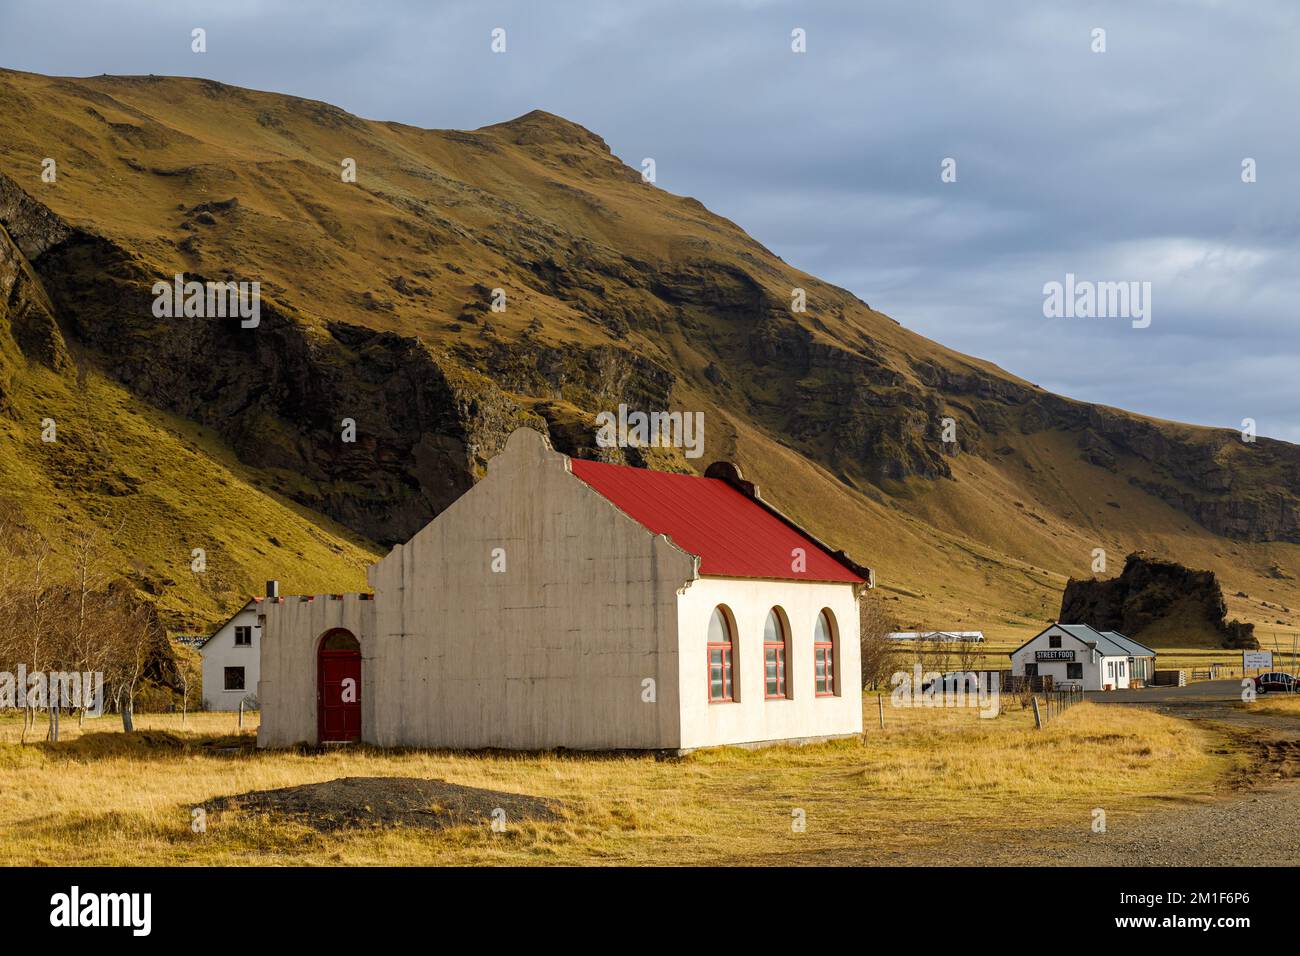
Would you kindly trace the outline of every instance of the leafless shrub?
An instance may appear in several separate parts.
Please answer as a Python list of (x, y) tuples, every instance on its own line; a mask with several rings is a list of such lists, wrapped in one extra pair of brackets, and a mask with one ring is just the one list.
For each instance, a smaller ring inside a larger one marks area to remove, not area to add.
[(860, 618), (861, 672), (863, 687), (875, 690), (887, 684), (891, 676), (898, 668), (898, 655), (887, 635), (898, 630), (898, 623), (874, 590), (864, 590), (859, 600)]

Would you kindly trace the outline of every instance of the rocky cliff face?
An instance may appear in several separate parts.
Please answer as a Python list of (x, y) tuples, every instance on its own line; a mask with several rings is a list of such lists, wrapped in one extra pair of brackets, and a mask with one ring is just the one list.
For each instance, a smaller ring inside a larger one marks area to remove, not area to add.
[(68, 371), (72, 364), (51, 303), (28, 259), (28, 251), (36, 253), (57, 234), (57, 221), (48, 211), (31, 202), (4, 177), (0, 175), (0, 334), (11, 338), (14, 348), (0, 351), (8, 353), (8, 367), (0, 371), (0, 413), (6, 406), (6, 380), (13, 372), (12, 363), (20, 358), (41, 363), (56, 371)]
[(1177, 615), (1193, 626), (1203, 624), (1217, 634), (1225, 648), (1258, 648), (1252, 624), (1226, 620), (1227, 608), (1219, 582), (1213, 572), (1191, 570), (1179, 564), (1135, 553), (1129, 555), (1119, 577), (1109, 580), (1069, 580), (1063, 595), (1059, 620), (1066, 623), (1083, 623), (1100, 630), (1114, 630), (1139, 640), (1143, 633)]

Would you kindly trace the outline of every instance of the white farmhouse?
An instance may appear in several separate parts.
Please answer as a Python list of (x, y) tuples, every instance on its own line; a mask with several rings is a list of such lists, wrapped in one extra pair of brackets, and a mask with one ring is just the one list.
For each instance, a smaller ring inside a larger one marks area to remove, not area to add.
[(871, 572), (815, 540), (766, 503), (733, 466), (719, 462), (703, 478), (574, 459), (555, 452), (541, 433), (516, 430), (481, 480), (412, 538), (369, 569), (372, 594), (283, 598), (263, 603), (259, 747), (360, 740), (383, 746), (612, 749), (688, 750), (715, 745), (819, 740), (861, 733), (858, 597)]
[(1151, 682), (1154, 675), (1156, 652), (1116, 631), (1099, 631), (1087, 625), (1070, 625), (1055, 623), (1010, 653), (1013, 676), (1051, 676), (1055, 687), (1074, 686), (1090, 691), (1120, 689), (1141, 686)]
[[(264, 599), (252, 598), (199, 646), (202, 663), (203, 708), (212, 711), (238, 711), (241, 699), (254, 702), (260, 673), (261, 628), (258, 609)], [(267, 583), (267, 596), (273, 598), (278, 595), (278, 583), (272, 581)]]

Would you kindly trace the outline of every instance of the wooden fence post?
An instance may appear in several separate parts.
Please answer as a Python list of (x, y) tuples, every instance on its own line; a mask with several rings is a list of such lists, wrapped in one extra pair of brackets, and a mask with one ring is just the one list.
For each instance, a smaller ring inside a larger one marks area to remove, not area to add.
[(878, 696), (879, 716), (880, 729), (885, 730), (885, 721), (883, 703), (883, 694)]
[(1042, 729), (1043, 723), (1038, 701), (1038, 700), (1036, 695), (1031, 698), (1036, 728), (1038, 729)]

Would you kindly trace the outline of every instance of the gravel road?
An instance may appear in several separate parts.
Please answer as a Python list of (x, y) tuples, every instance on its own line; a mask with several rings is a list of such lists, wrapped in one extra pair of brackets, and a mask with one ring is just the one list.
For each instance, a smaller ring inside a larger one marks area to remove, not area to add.
[(1184, 866), (1300, 865), (1300, 714), (1284, 716), (1252, 713), (1239, 707), (1241, 686), (1238, 680), (1204, 682), (1187, 687), (1089, 694), (1090, 701), (1107, 705), (1150, 708), (1166, 715), (1204, 723), (1224, 735), (1250, 756), (1250, 766), (1216, 796), (1181, 800), (1151, 813), (1108, 820), (1107, 833), (1093, 833), (1085, 819), (1076, 827), (1033, 830), (1000, 835), (993, 847), (983, 842), (963, 847), (957, 840), (935, 849), (933, 858), (910, 858), (906, 863), (968, 865)]

